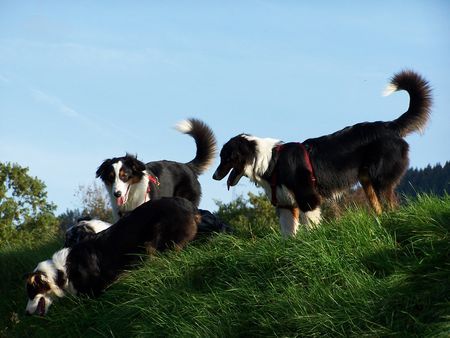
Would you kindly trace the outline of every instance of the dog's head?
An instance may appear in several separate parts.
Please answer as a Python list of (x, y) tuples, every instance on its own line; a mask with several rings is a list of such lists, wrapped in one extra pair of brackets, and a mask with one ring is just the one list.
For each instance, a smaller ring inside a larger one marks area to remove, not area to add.
[(144, 163), (140, 161), (134, 156), (127, 154), (125, 155), (127, 156), (105, 160), (99, 167), (96, 172), (96, 177), (101, 179), (104, 183), (108, 191), (111, 195), (111, 197), (115, 199), (117, 206), (121, 207), (123, 205), (127, 202), (130, 185), (131, 185), (140, 181), (144, 175), (144, 172), (146, 168)]
[(246, 167), (253, 164), (256, 154), (256, 142), (247, 138), (245, 134), (241, 134), (230, 139), (223, 147), (220, 153), (221, 161), (212, 178), (216, 180), (221, 180), (231, 171), (227, 181), (227, 187), (234, 186), (238, 183), (241, 177), (245, 175)]
[(28, 302), (26, 308), (26, 313), (30, 315), (35, 314), (43, 316), (47, 313), (50, 306), (56, 297), (62, 297), (64, 294), (63, 288), (67, 281), (67, 280), (63, 271), (56, 269), (50, 261), (45, 261), (40, 263), (34, 271), (26, 275), (26, 289), (28, 298)]
[(78, 223), (68, 228), (65, 235), (65, 240), (64, 247), (71, 247), (78, 243), (86, 241), (95, 238), (96, 234), (110, 227), (112, 224), (96, 219), (78, 220)]

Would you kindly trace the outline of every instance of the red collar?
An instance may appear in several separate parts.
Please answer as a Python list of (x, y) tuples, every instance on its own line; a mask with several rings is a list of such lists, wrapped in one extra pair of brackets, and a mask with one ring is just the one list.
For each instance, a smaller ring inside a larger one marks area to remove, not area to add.
[[(284, 144), (280, 144), (275, 147), (276, 161), (275, 165), (273, 169), (270, 181), (272, 199), (271, 201), (272, 205), (277, 206), (278, 203), (276, 191), (277, 187), (277, 175), (276, 166), (278, 161), (279, 155), (283, 149)], [(310, 179), (312, 184), (315, 185), (317, 180), (316, 179), (309, 154), (309, 152), (303, 143), (298, 142), (297, 144), (302, 150), (307, 169), (310, 174)]]
[(156, 176), (148, 175), (147, 176), (148, 180), (149, 180), (146, 193), (146, 198), (145, 196), (144, 201), (145, 203), (147, 197), (148, 198), (150, 199), (150, 195), (149, 197), (151, 190), (151, 183), (152, 183), (157, 186), (161, 185), (160, 184), (158, 178)]

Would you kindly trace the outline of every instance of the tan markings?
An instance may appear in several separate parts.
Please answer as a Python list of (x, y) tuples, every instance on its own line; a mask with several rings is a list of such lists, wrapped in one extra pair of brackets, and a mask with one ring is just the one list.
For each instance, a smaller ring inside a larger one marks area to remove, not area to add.
[(199, 225), (197, 224), (201, 223), (202, 217), (200, 213), (198, 213), (194, 215), (194, 219), (195, 225)]
[(135, 184), (140, 182), (141, 179), (139, 177), (135, 176), (133, 176), (128, 182), (131, 184)]
[(377, 214), (381, 214), (382, 210), (380, 202), (374, 189), (369, 177), (366, 172), (360, 172), (359, 179), (364, 190), (366, 196), (369, 201), (370, 204), (374, 210)]
[(398, 204), (397, 198), (393, 187), (391, 187), (385, 192), (385, 196), (387, 203), (389, 209), (392, 210), (396, 208)]
[(34, 274), (30, 276), (29, 279), (29, 284), (35, 284), (35, 282), (36, 274), (35, 276)]
[(149, 256), (152, 256), (156, 254), (157, 250), (154, 243), (151, 241), (147, 241), (149, 242), (145, 242), (144, 245), (146, 251)]
[(298, 223), (299, 222), (300, 214), (300, 209), (298, 208), (292, 208), (292, 210), (291, 211), (293, 216), (294, 222)]
[(124, 170), (122, 169), (120, 169), (119, 172), (119, 177), (123, 182), (124, 180), (124, 179), (126, 176), (126, 174)]

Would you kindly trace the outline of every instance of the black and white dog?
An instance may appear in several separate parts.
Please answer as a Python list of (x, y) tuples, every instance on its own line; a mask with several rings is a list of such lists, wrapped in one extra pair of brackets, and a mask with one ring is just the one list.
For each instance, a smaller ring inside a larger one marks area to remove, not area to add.
[(98, 295), (119, 276), (122, 271), (131, 267), (139, 261), (139, 255), (157, 250), (162, 251), (168, 248), (181, 248), (194, 238), (201, 217), (195, 205), (185, 199), (177, 197), (152, 200), (140, 206), (107, 229), (90, 238), (76, 244), (70, 248), (64, 248), (56, 252), (51, 259), (39, 263), (33, 272), (27, 276), (26, 288), (28, 296), (27, 313), (45, 315), (55, 298), (62, 297), (67, 293), (76, 294), (82, 293), (94, 296)]
[(408, 110), (398, 118), (392, 121), (384, 122), (360, 123), (343, 129), (332, 134), (306, 140), (302, 143), (284, 143), (278, 139), (264, 138), (241, 134), (230, 139), (223, 147), (220, 154), (221, 161), (213, 176), (215, 180), (221, 180), (230, 172), (227, 183), (228, 187), (236, 185), (243, 175), (261, 186), (277, 208), (280, 220), (282, 234), (288, 236), (296, 233), (299, 221), (300, 211), (304, 212), (302, 222), (309, 226), (320, 221), (320, 206), (322, 199), (332, 197), (360, 182), (373, 209), (380, 214), (382, 210), (380, 201), (383, 197), (391, 209), (395, 204), (395, 189), (408, 166), (408, 144), (403, 138), (410, 133), (423, 130), (429, 117), (432, 102), (430, 85), (421, 76), (412, 71), (403, 71), (395, 74), (386, 90), (386, 96), (401, 89), (409, 92), (410, 102)]
[(211, 129), (204, 123), (196, 119), (188, 119), (177, 124), (176, 128), (183, 133), (191, 135), (195, 140), (197, 149), (195, 158), (187, 163), (182, 163), (166, 160), (150, 162), (145, 164), (129, 154), (125, 156), (105, 160), (99, 167), (96, 174), (104, 183), (110, 197), (114, 215), (116, 220), (124, 214), (131, 211), (146, 201), (161, 197), (168, 197), (177, 196), (186, 198), (198, 207), (201, 196), (201, 187), (197, 177), (202, 173), (212, 164), (217, 150), (216, 139)]

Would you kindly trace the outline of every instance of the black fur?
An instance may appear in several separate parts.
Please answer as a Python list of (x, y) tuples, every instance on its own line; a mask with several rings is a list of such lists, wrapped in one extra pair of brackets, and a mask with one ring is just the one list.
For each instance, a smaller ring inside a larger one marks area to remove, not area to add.
[(96, 236), (96, 232), (91, 227), (86, 224), (81, 224), (80, 226), (76, 226), (72, 227), (66, 232), (65, 237), (64, 247), (71, 247), (77, 243), (80, 242), (93, 238)]

